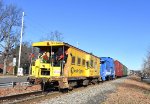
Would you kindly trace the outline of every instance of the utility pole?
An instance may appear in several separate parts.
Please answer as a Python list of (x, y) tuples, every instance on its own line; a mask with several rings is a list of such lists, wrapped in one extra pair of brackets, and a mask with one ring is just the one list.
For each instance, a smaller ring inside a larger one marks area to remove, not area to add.
[[(22, 42), (22, 36), (23, 32), (24, 20), (24, 11), (22, 14), (22, 23), (21, 30), (20, 43), (19, 53), (18, 66), (18, 71), (20, 68), (20, 62), (21, 54)], [(19, 74), (19, 73), (18, 72), (18, 74)]]
[[(30, 59), (31, 57), (30, 61), (29, 74), (30, 76), (31, 72), (32, 62), (32, 55), (31, 55)], [(32, 53), (33, 55), (33, 46), (32, 48)], [(31, 45), (32, 47), (32, 43), (31, 41)]]

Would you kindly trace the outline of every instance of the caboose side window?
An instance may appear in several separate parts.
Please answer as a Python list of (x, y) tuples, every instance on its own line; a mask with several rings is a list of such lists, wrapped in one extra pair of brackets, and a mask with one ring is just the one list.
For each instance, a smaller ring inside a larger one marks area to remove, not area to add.
[(72, 63), (74, 66), (75, 62), (75, 56), (72, 56)]
[(77, 66), (78, 65), (82, 64), (81, 63), (81, 58), (78, 58)]
[(96, 70), (97, 68), (97, 62), (95, 62), (94, 67)]
[(93, 67), (93, 61), (92, 59), (90, 65), (91, 63), (91, 67)]
[(82, 60), (82, 65), (85, 66), (85, 59)]
[(89, 61), (87, 61), (86, 64), (86, 68), (89, 68)]

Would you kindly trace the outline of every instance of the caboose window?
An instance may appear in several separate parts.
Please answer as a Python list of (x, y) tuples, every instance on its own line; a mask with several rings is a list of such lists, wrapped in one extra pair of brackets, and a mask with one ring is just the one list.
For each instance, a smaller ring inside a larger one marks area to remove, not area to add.
[(81, 58), (78, 58), (78, 63), (76, 64), (80, 65), (81, 61)]
[(82, 63), (82, 65), (85, 66), (85, 60), (83, 58)]
[(91, 63), (91, 67), (93, 67), (93, 61), (92, 59), (90, 65)]
[(97, 68), (97, 62), (95, 62), (94, 67), (96, 70)]
[(104, 61), (100, 61), (100, 64), (104, 64), (106, 62)]
[(86, 62), (86, 66), (88, 69), (89, 65), (89, 61)]
[(75, 56), (72, 56), (72, 64), (75, 64)]

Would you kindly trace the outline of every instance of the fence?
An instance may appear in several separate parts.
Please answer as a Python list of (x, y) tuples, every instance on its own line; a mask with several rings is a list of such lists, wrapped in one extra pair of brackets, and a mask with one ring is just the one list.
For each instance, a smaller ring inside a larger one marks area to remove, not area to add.
[(0, 88), (7, 87), (14, 87), (16, 85), (25, 86), (29, 86), (31, 84), (28, 82), (17, 82), (19, 83), (13, 82), (7, 82), (5, 83), (0, 83)]
[(16, 84), (16, 82), (8, 82), (6, 83), (0, 83), (0, 88), (3, 87), (14, 87)]

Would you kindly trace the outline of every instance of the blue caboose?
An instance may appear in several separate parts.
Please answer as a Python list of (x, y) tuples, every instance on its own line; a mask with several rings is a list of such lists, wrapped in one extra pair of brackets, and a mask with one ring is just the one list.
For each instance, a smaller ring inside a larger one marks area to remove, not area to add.
[(115, 73), (114, 60), (112, 58), (108, 57), (100, 57), (101, 65), (100, 69), (100, 73), (102, 80), (103, 81), (113, 79), (115, 78)]

